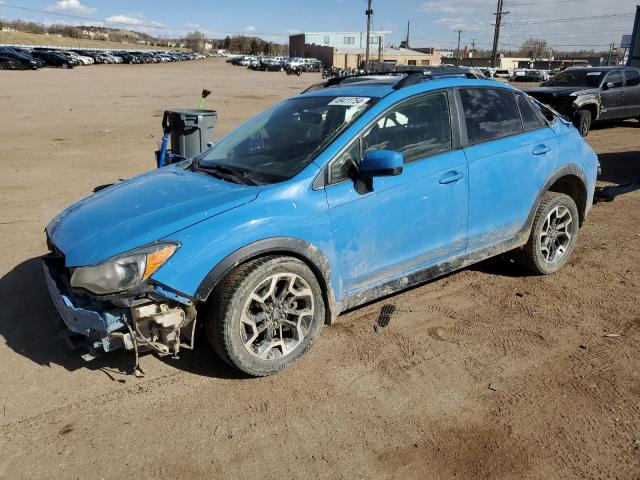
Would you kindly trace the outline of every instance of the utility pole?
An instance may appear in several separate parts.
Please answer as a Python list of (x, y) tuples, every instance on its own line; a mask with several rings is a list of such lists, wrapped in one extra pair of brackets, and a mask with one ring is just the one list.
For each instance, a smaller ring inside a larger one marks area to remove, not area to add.
[(493, 44), (491, 60), (491, 67), (496, 67), (497, 61), (497, 54), (499, 38), (501, 22), (503, 16), (510, 12), (503, 12), (503, 4), (504, 0), (497, 0), (497, 7), (495, 15), (496, 15), (495, 27)]
[(455, 31), (458, 33), (458, 40), (456, 52), (456, 66), (459, 66), (460, 62), (460, 40), (462, 31), (463, 30), (459, 29)]
[(611, 62), (612, 55), (613, 49), (615, 45), (614, 43), (611, 43), (609, 47), (609, 50), (607, 62), (607, 66), (609, 66)]
[(410, 27), (410, 21), (408, 21), (407, 24), (407, 28), (406, 39), (405, 46), (408, 50), (409, 47), (409, 43)]
[(472, 46), (470, 58), (470, 66), (473, 66), (474, 64), (475, 53), (476, 49), (475, 50), (476, 42), (476, 38), (472, 39)]
[(372, 0), (368, 0), (368, 7), (366, 11), (367, 21), (366, 49), (365, 62), (365, 71), (368, 71), (369, 67), (370, 43), (371, 18), (373, 14), (372, 5)]

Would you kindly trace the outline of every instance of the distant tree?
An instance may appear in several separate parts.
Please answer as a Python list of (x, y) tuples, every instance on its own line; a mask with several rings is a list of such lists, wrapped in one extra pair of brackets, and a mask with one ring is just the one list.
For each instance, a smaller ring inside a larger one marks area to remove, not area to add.
[(187, 34), (185, 38), (185, 42), (186, 46), (194, 52), (203, 52), (205, 49), (205, 38), (203, 34), (198, 31), (194, 31), (196, 32), (191, 32)]
[(545, 39), (530, 38), (525, 40), (520, 48), (519, 55), (524, 57), (528, 57), (535, 60), (542, 57), (548, 50), (548, 43)]
[(250, 52), (253, 56), (254, 55), (258, 54), (260, 51), (260, 43), (257, 38), (252, 38), (249, 45)]
[(222, 48), (228, 50), (229, 50), (231, 44), (231, 40), (229, 36), (226, 36), (223, 41), (223, 45)]

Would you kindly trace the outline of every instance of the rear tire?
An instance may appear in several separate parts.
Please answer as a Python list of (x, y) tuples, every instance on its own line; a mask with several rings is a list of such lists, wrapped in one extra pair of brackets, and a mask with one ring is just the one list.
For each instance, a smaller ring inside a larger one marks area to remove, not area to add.
[(218, 356), (230, 365), (251, 376), (264, 376), (273, 374), (289, 366), (307, 352), (319, 334), (325, 319), (325, 308), (322, 290), (314, 274), (302, 261), (291, 257), (269, 256), (251, 261), (239, 266), (225, 277), (215, 289), (204, 312), (205, 325), (210, 343)]
[(572, 198), (565, 194), (554, 192), (546, 192), (536, 212), (528, 242), (524, 247), (518, 260), (525, 267), (537, 274), (544, 275), (553, 273), (559, 270), (565, 265), (575, 246), (579, 227), (579, 214), (575, 203)]
[(579, 110), (576, 114), (574, 118), (574, 124), (582, 136), (585, 137), (587, 136), (590, 130), (592, 122), (592, 113), (588, 110)]

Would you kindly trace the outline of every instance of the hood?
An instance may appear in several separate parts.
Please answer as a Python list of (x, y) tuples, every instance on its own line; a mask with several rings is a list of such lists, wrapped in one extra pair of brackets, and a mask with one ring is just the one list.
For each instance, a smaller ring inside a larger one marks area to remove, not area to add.
[(50, 240), (65, 256), (65, 265), (69, 267), (95, 264), (126, 251), (161, 239), (173, 233), (228, 210), (253, 201), (258, 195), (258, 187), (235, 184), (204, 173), (185, 170), (177, 166), (168, 166), (139, 176), (109, 187), (73, 205), (62, 212), (49, 223), (46, 230)]
[(578, 92), (582, 94), (590, 94), (599, 93), (599, 90), (596, 88), (563, 86), (553, 86), (549, 87), (542, 87), (534, 89), (525, 90), (526, 93), (534, 97), (537, 95), (543, 95), (546, 97), (550, 96), (557, 97), (567, 96), (573, 93)]

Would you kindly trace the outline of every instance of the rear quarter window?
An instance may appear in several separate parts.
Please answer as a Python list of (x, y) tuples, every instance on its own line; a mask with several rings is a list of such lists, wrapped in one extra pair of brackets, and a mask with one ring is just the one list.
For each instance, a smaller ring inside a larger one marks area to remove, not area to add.
[(473, 144), (491, 140), (522, 132), (522, 125), (520, 115), (514, 94), (510, 91), (501, 89), (482, 88), (460, 89), (459, 93), (463, 109), (469, 143)]
[(516, 94), (517, 102), (521, 114), (523, 126), (525, 131), (533, 130), (541, 127), (545, 125), (544, 123), (538, 116), (534, 110), (529, 100), (525, 95), (521, 94)]
[(640, 71), (634, 70), (626, 70), (625, 73), (626, 83), (627, 87), (637, 87), (640, 83)]

